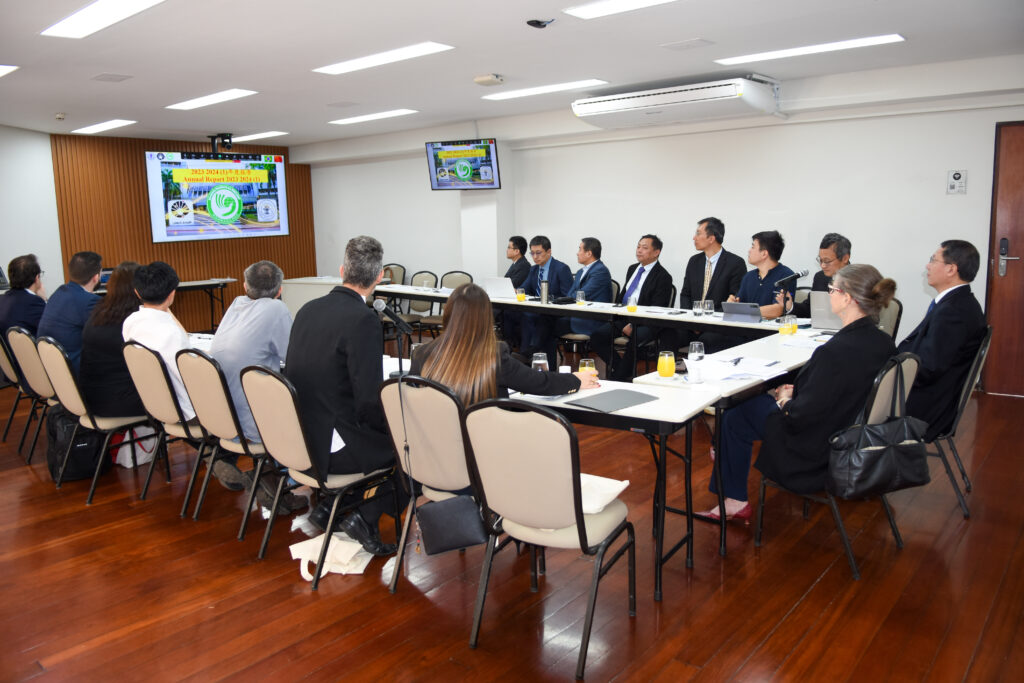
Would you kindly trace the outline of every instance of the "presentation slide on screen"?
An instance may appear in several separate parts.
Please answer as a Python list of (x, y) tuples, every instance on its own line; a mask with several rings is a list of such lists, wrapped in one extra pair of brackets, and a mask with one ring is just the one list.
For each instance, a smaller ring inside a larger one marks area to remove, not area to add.
[(154, 242), (169, 242), (263, 236), (288, 235), (284, 165), (284, 157), (280, 155), (248, 154), (218, 154), (163, 152), (146, 152), (146, 163), (152, 235)]
[(432, 189), (500, 189), (495, 139), (480, 140), (453, 142), (431, 142), (426, 145), (431, 174)]

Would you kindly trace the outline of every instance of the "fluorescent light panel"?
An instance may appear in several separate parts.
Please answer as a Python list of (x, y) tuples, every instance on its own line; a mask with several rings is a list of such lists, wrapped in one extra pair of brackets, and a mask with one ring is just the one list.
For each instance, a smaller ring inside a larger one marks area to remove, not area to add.
[(339, 125), (347, 125), (361, 123), (376, 120), (403, 116), (418, 113), (418, 110), (404, 109), (397, 109), (370, 114), (331, 121), (328, 123)]
[(83, 134), (93, 134), (133, 124), (138, 122), (131, 120), (112, 119), (108, 121), (77, 129), (72, 131), (72, 133)]
[(900, 34), (888, 34), (879, 36), (868, 37), (802, 47), (760, 53), (724, 59), (714, 60), (718, 65), (735, 65), (756, 62), (849, 49), (874, 46), (905, 41)]
[(597, 79), (579, 80), (578, 81), (521, 89), (502, 92), (483, 96), (482, 99), (489, 100), (503, 100), (558, 92), (602, 85), (607, 85), (607, 81)]
[(165, 0), (98, 0), (72, 14), (41, 32), (43, 36), (60, 37), (80, 39), (163, 2)]
[(167, 109), (186, 110), (190, 110), (219, 103), (257, 94), (256, 91), (241, 89), (229, 89), (220, 92), (166, 106)]
[(371, 68), (382, 65), (437, 53), (453, 49), (453, 46), (428, 41), (420, 43), (338, 63), (314, 69), (313, 71), (330, 75), (336, 75)]
[(241, 136), (234, 136), (232, 139), (234, 143), (244, 142), (261, 139), (280, 136), (289, 134), (287, 132), (275, 131), (267, 131), (269, 132), (258, 133)]
[(0, 78), (18, 69), (18, 66), (8, 65), (0, 65)]
[(598, 0), (597, 2), (593, 2), (563, 10), (563, 13), (585, 20), (626, 12), (653, 6), (674, 2), (677, 0)]

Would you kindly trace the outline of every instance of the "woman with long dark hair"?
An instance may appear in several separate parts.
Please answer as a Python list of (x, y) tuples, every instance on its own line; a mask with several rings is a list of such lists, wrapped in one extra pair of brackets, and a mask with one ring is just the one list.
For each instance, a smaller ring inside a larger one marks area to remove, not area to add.
[(538, 395), (561, 395), (599, 386), (595, 376), (588, 373), (561, 374), (554, 372), (537, 372), (512, 358), (508, 345), (497, 340), (493, 327), (494, 321), (490, 300), (483, 288), (471, 283), (455, 288), (444, 307), (443, 330), (438, 338), (419, 347), (413, 355), (410, 371), (449, 387), (467, 406), (488, 398), (507, 397), (509, 389)]
[(79, 383), (87, 406), (98, 416), (109, 417), (145, 414), (142, 403), (128, 370), (122, 350), (123, 345), (122, 324), (127, 317), (139, 309), (140, 302), (134, 291), (134, 275), (140, 264), (130, 261), (124, 261), (115, 268), (106, 286), (106, 294), (94, 308), (83, 330), (83, 346), (79, 376)]

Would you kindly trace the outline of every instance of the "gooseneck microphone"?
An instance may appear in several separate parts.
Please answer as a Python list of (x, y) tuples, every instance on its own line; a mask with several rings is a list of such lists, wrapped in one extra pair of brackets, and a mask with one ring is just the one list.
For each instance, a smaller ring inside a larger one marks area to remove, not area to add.
[(385, 302), (383, 299), (375, 299), (372, 304), (375, 311), (382, 313), (392, 321), (398, 329), (401, 334), (412, 336), (413, 330), (409, 324), (395, 313)]
[(798, 279), (807, 276), (810, 270), (804, 269), (777, 280), (774, 284), (775, 287), (785, 284), (792, 280)]

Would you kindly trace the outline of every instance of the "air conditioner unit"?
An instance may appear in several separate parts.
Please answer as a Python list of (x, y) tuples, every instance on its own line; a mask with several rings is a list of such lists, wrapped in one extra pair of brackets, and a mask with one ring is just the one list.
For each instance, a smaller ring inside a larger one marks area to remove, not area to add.
[(735, 78), (727, 80), (581, 99), (571, 103), (575, 115), (590, 124), (605, 128), (620, 128), (674, 124), (684, 122), (745, 116), (755, 114), (773, 114), (778, 110), (775, 85), (743, 78)]

